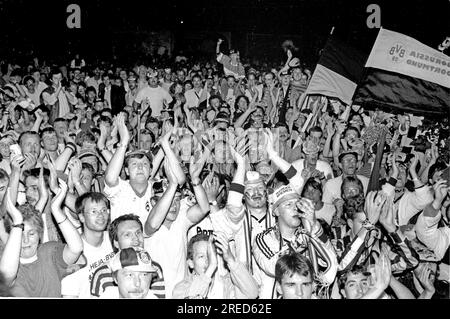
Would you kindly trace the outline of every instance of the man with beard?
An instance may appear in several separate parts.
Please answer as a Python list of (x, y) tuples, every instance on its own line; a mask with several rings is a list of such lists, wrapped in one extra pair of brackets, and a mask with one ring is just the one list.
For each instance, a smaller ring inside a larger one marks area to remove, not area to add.
[[(332, 285), (337, 271), (337, 259), (332, 245), (328, 237), (323, 230), (321, 225), (315, 216), (315, 209), (313, 204), (310, 200), (300, 198), (300, 195), (289, 185), (278, 187), (271, 196), (271, 209), (273, 214), (277, 220), (276, 225), (257, 235), (254, 240), (252, 252), (258, 265), (265, 275), (261, 284), (260, 297), (266, 299), (275, 297), (275, 268), (278, 258), (290, 251), (298, 252), (310, 258), (310, 262), (314, 265), (314, 274), (324, 286)], [(324, 272), (319, 272), (318, 265), (325, 268)], [(311, 256), (316, 256), (312, 261)]]
[(84, 267), (62, 279), (61, 284), (61, 293), (63, 297), (70, 298), (90, 298), (90, 286), (93, 275), (96, 269), (114, 257), (114, 253), (110, 241), (108, 232), (106, 231), (110, 218), (110, 202), (103, 193), (89, 192), (77, 198), (75, 206), (80, 220), (83, 225), (83, 232), (81, 236), (83, 243), (83, 251), (82, 256), (76, 263)]

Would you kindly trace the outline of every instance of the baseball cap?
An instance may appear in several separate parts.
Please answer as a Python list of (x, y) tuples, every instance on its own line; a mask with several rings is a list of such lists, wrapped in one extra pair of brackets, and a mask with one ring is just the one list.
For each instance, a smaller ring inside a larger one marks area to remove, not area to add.
[(320, 147), (317, 144), (310, 140), (306, 140), (302, 145), (303, 152), (308, 155), (317, 153), (320, 151)]
[(130, 151), (125, 154), (125, 159), (127, 159), (129, 157), (136, 155), (142, 155), (147, 157), (151, 164), (152, 162), (152, 156), (148, 151), (141, 149), (136, 150)]
[(341, 152), (338, 157), (338, 161), (340, 162), (345, 156), (351, 154), (355, 156), (355, 158), (358, 158), (358, 156), (357, 152), (356, 152), (352, 150), (350, 150), (344, 151), (346, 150), (342, 151)]
[(153, 266), (151, 258), (149, 253), (142, 248), (138, 247), (131, 247), (120, 250), (114, 257), (111, 261), (109, 265), (112, 272), (122, 269), (128, 269), (133, 271), (144, 272), (155, 272), (158, 270)]
[(236, 49), (230, 49), (230, 53), (229, 51), (230, 55), (233, 54), (239, 54), (239, 51)]
[(229, 116), (227, 113), (223, 112), (219, 112), (216, 116), (214, 120), (214, 122), (225, 122), (229, 124), (230, 123)]
[(285, 76), (290, 75), (290, 72), (288, 70), (284, 70), (284, 71), (280, 73), (280, 76)]
[(264, 182), (259, 172), (255, 171), (248, 171), (246, 174), (245, 185), (261, 183), (265, 183)]
[(272, 206), (272, 210), (274, 210), (282, 203), (288, 200), (293, 199), (299, 199), (301, 198), (299, 194), (289, 185), (282, 185), (273, 191), (273, 192), (269, 197), (269, 201)]

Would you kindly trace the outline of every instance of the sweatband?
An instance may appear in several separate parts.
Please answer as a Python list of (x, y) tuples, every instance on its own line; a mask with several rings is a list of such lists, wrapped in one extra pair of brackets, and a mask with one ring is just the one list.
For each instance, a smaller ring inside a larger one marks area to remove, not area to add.
[(285, 175), (287, 179), (290, 179), (294, 177), (297, 173), (297, 171), (293, 165), (289, 166), (291, 167), (283, 174)]
[(238, 192), (236, 193), (244, 194), (245, 186), (241, 184), (235, 183), (231, 183), (230, 186), (230, 191), (229, 189), (230, 193), (232, 191)]

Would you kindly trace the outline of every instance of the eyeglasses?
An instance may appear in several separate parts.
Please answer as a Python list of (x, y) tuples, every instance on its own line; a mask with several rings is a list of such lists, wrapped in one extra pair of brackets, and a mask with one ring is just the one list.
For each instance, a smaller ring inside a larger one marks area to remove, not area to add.
[(109, 210), (107, 208), (103, 208), (105, 209), (97, 210), (88, 211), (88, 214), (92, 216), (97, 216), (101, 214), (102, 215), (107, 215), (109, 214)]

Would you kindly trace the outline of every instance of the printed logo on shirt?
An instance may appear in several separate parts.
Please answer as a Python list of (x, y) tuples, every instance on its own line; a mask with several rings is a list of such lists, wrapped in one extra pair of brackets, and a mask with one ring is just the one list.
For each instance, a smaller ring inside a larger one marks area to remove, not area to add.
[(214, 232), (213, 230), (202, 230), (202, 228), (197, 226), (196, 229), (197, 234), (199, 234), (203, 233), (203, 234), (211, 236)]
[(116, 255), (114, 254), (116, 253), (112, 252), (111, 253), (107, 255), (103, 258), (96, 261), (97, 262), (90, 263), (89, 268), (89, 281), (93, 280), (92, 279), (93, 274), (97, 268), (106, 263), (110, 260)]

